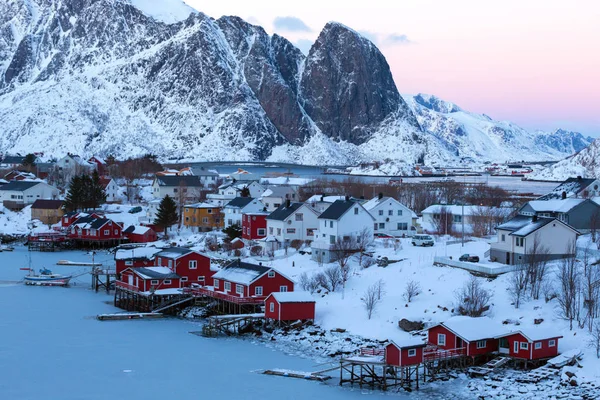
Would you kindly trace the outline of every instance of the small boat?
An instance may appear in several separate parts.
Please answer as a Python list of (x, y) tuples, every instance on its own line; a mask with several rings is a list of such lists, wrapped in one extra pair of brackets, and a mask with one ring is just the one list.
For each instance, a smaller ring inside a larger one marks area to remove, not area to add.
[(34, 269), (30, 268), (22, 268), (25, 270), (29, 269), (30, 274), (24, 277), (24, 282), (26, 285), (49, 286), (68, 286), (69, 282), (72, 277), (71, 275), (65, 275), (52, 273), (49, 269), (44, 268), (39, 270), (39, 274), (35, 274)]
[(13, 251), (14, 249), (13, 247), (6, 245), (0, 245), (0, 252), (5, 251)]

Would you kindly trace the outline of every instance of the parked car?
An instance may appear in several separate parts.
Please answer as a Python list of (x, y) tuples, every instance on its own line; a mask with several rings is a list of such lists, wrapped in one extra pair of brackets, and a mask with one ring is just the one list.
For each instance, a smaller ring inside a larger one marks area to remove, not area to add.
[(142, 211), (142, 207), (138, 206), (134, 207), (129, 210), (129, 213), (136, 214), (134, 213), (138, 213)]
[(377, 232), (378, 233), (374, 233), (374, 238), (385, 239), (393, 239), (394, 237), (388, 234)]
[(423, 234), (417, 234), (415, 235), (414, 235), (411, 242), (413, 246), (433, 246), (434, 244), (434, 240), (432, 236)]
[(466, 262), (479, 262), (480, 258), (476, 255), (464, 254), (463, 255), (459, 257), (459, 261)]

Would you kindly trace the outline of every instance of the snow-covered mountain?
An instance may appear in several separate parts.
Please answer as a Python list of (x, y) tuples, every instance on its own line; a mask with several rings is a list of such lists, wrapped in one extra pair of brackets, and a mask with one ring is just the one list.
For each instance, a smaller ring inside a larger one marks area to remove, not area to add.
[(552, 132), (544, 132), (540, 131), (530, 132), (509, 121), (496, 121), (484, 114), (478, 114), (467, 111), (455, 104), (430, 95), (420, 94), (403, 96), (415, 114), (422, 128), (437, 138), (443, 147), (457, 156), (463, 158), (471, 158), (475, 160), (504, 161), (527, 160), (525, 161), (558, 160), (581, 150), (590, 144), (593, 139), (576, 132), (565, 131), (559, 129)]
[(581, 176), (585, 178), (600, 178), (600, 139), (596, 139), (587, 147), (576, 154), (569, 157), (543, 169), (531, 174), (528, 178), (533, 179), (557, 181), (563, 181), (570, 177)]
[(175, 0), (3, 0), (0, 7), (0, 153), (41, 151), (56, 156), (69, 152), (125, 157), (153, 153), (164, 159), (296, 161), (309, 164), (345, 164), (388, 159), (410, 164), (417, 162), (451, 162), (465, 156), (481, 159), (497, 159), (498, 154), (512, 159), (532, 154), (530, 145), (539, 148), (534, 158), (560, 158), (572, 153), (567, 133), (547, 136), (548, 145), (535, 142), (545, 134), (531, 134), (509, 123), (497, 123), (430, 96), (416, 96), (405, 99), (399, 94), (384, 56), (373, 43), (346, 26), (332, 22), (326, 25), (306, 57), (281, 35), (269, 35), (261, 28), (229, 15), (215, 20)]

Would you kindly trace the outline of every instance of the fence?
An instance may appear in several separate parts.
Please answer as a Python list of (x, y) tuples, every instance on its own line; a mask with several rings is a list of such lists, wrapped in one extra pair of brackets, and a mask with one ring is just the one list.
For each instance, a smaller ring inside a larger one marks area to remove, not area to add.
[(434, 265), (439, 265), (446, 266), (463, 269), (473, 272), (491, 276), (495, 276), (516, 270), (517, 266), (511, 265), (498, 265), (498, 266), (487, 264), (483, 264), (467, 262), (463, 262), (451, 259), (447, 257), (440, 257), (436, 256), (434, 259)]

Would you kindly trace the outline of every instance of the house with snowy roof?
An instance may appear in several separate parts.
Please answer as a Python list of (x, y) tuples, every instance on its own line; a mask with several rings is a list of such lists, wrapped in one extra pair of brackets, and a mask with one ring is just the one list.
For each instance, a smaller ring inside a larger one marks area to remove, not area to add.
[(249, 197), (256, 198), (260, 197), (265, 190), (263, 186), (254, 181), (243, 182), (229, 181), (219, 186), (216, 193), (209, 193), (206, 197), (208, 202), (220, 206), (222, 206), (226, 204), (237, 197), (241, 197), (243, 191), (248, 190)]
[(167, 267), (155, 266), (147, 267), (131, 267), (124, 270), (121, 274), (120, 279), (116, 284), (122, 289), (137, 292), (152, 292), (163, 289), (176, 289), (181, 287), (181, 282), (182, 278)]
[(267, 209), (267, 211), (273, 211), (282, 205), (287, 201), (297, 201), (298, 199), (297, 189), (292, 186), (270, 186), (262, 193), (261, 200)]
[(283, 292), (279, 291), (270, 293), (265, 300), (265, 319), (275, 321), (279, 323), (284, 322), (307, 321), (314, 321), (315, 317), (315, 301), (311, 294), (307, 292), (297, 292), (293, 291)]
[(213, 281), (213, 276), (216, 271), (212, 268), (210, 258), (196, 251), (187, 248), (177, 247), (172, 247), (163, 250), (155, 254), (155, 265), (169, 268), (172, 271), (181, 277), (181, 286), (185, 287), (189, 286), (193, 283), (203, 286), (207, 285), (212, 287)]
[(371, 215), (375, 219), (374, 226), (374, 233), (384, 233), (389, 235), (398, 237), (403, 236), (411, 236), (416, 233), (416, 229), (413, 225), (413, 211), (392, 197), (384, 196), (381, 194), (363, 204), (363, 206)]
[(121, 189), (115, 180), (111, 178), (106, 178), (102, 177), (104, 178), (100, 178), (100, 184), (103, 188), (105, 192), (106, 196), (106, 203), (120, 203), (122, 199), (121, 194)]
[(203, 167), (190, 167), (191, 174), (198, 177), (205, 187), (212, 186), (216, 185), (219, 180), (219, 175), (216, 171), (207, 169)]
[(472, 233), (473, 226), (478, 218), (484, 218), (491, 217), (502, 220), (508, 217), (511, 213), (513, 209), (506, 207), (493, 207), (474, 205), (458, 205), (436, 204), (428, 207), (422, 211), (422, 225), (425, 231), (431, 232), (435, 232), (438, 226), (446, 226), (444, 222), (440, 224), (439, 219), (446, 216), (451, 219), (452, 230), (455, 232), (462, 230), (463, 224), (466, 233)]
[(242, 238), (248, 240), (256, 240), (265, 238), (267, 233), (267, 223), (266, 218), (270, 213), (259, 199), (254, 199), (242, 209)]
[(277, 247), (289, 245), (293, 240), (309, 241), (314, 240), (316, 231), (319, 224), (318, 219), (319, 215), (317, 211), (305, 203), (287, 201), (286, 199), (284, 203), (266, 217), (267, 235), (273, 238), (278, 245)]
[(343, 200), (337, 200), (318, 217), (318, 228), (311, 246), (312, 247), (312, 259), (326, 263), (332, 262), (336, 259), (335, 246), (337, 241), (348, 241), (352, 243), (351, 239), (356, 237), (363, 231), (372, 236), (375, 220), (371, 214), (358, 202), (347, 197)]
[(324, 212), (331, 204), (338, 200), (343, 200), (347, 197), (343, 195), (313, 195), (304, 202), (308, 204), (320, 213)]
[(110, 247), (120, 244), (124, 240), (123, 229), (120, 224), (108, 218), (88, 216), (79, 218), (69, 226), (67, 237), (79, 245), (88, 246), (95, 246), (99, 247), (103, 246)]
[(88, 161), (78, 155), (69, 153), (63, 157), (56, 162), (56, 166), (61, 170), (75, 170), (75, 173), (90, 172), (96, 168), (96, 163)]
[(99, 175), (104, 175), (108, 172), (107, 170), (108, 166), (106, 160), (103, 158), (99, 156), (93, 156), (87, 160), (88, 163), (93, 164), (95, 165), (95, 169), (97, 170)]
[(530, 258), (538, 255), (532, 254), (537, 250), (539, 252), (542, 247), (548, 251), (543, 255), (547, 261), (573, 256), (574, 245), (580, 232), (566, 223), (556, 218), (519, 215), (496, 227), (498, 241), (491, 243), (490, 257), (492, 261), (510, 265), (516, 265), (527, 262)]
[(156, 175), (152, 185), (152, 194), (155, 199), (163, 199), (167, 194), (177, 202), (180, 198), (186, 201), (192, 201), (198, 198), (203, 185), (197, 176), (179, 176), (175, 175), (171, 176), (162, 176)]
[(227, 227), (234, 225), (242, 226), (242, 209), (254, 201), (258, 201), (250, 197), (236, 197), (227, 203), (222, 209), (224, 217), (224, 226)]
[(600, 196), (600, 180), (592, 178), (584, 178), (580, 176), (569, 178), (563, 182), (550, 192), (536, 200), (551, 200), (571, 198), (587, 198)]
[(151, 227), (138, 225), (130, 225), (129, 227), (125, 228), (123, 232), (128, 241), (132, 243), (145, 243), (154, 242), (158, 240), (157, 235), (155, 231)]
[(595, 226), (596, 230), (600, 228), (600, 205), (591, 199), (583, 198), (573, 198), (540, 200), (534, 200), (527, 203), (518, 211), (520, 215), (556, 218), (583, 233), (589, 232), (590, 229)]
[(162, 249), (152, 246), (140, 246), (124, 245), (116, 249), (114, 258), (116, 265), (116, 273), (119, 274), (129, 267), (142, 267), (155, 266), (155, 257)]
[(42, 181), (27, 181), (12, 181), (6, 184), (0, 186), (0, 200), (6, 208), (21, 207), (32, 204), (39, 199), (56, 199), (59, 193), (58, 189)]
[(202, 231), (207, 231), (217, 229), (221, 229), (223, 226), (223, 219), (222, 208), (211, 203), (205, 202), (199, 202), (201, 203), (187, 204), (184, 206), (183, 221), (184, 226), (198, 229)]
[(272, 267), (264, 266), (261, 263), (255, 264), (240, 261), (239, 259), (229, 264), (213, 275), (213, 281), (214, 291), (238, 298), (247, 298), (249, 297), (263, 300), (272, 293), (277, 292), (293, 292), (295, 282)]

